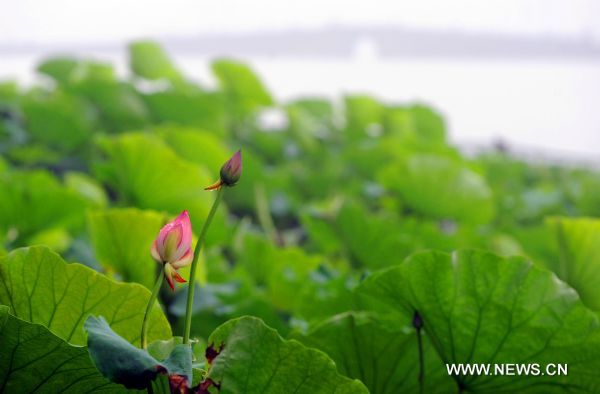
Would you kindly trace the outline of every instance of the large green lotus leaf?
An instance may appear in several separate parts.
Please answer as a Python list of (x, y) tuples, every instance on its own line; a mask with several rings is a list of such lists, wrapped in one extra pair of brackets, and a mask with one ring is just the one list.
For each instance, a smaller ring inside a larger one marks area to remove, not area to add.
[(192, 89), (172, 89), (144, 95), (144, 98), (153, 115), (157, 122), (187, 126), (199, 128), (213, 132), (220, 136), (226, 136), (226, 114), (223, 95), (218, 92), (204, 92)]
[[(31, 322), (45, 325), (51, 332), (70, 343), (80, 345), (85, 344), (85, 334), (82, 328), (87, 315), (91, 314), (104, 316), (116, 332), (135, 345), (140, 342), (141, 326), (146, 305), (151, 293), (139, 284), (118, 283), (85, 266), (78, 264), (67, 264), (56, 254), (47, 248), (38, 246), (17, 249), (0, 259), (0, 303), (8, 305), (15, 316)], [(151, 313), (148, 333), (149, 341), (171, 337), (170, 325), (158, 305)]]
[(236, 266), (234, 272), (238, 274), (242, 279), (249, 278), (258, 286), (264, 289), (273, 306), (284, 311), (293, 311), (299, 301), (298, 296), (299, 292), (309, 281), (311, 272), (323, 261), (322, 257), (307, 255), (302, 249), (294, 247), (278, 248), (261, 235), (249, 233), (241, 238), (235, 248)]
[(19, 84), (14, 80), (4, 80), (0, 82), (0, 103), (5, 104), (14, 104), (19, 101), (20, 93)]
[(385, 107), (378, 101), (370, 96), (357, 95), (344, 97), (346, 121), (346, 133), (354, 139), (363, 139), (369, 136), (379, 136), (383, 131), (383, 127), (382, 123)]
[(398, 220), (389, 214), (385, 217), (378, 216), (368, 212), (358, 204), (345, 204), (339, 212), (334, 225), (352, 256), (358, 263), (371, 268), (379, 268), (390, 264), (390, 257), (398, 255), (405, 246), (410, 235), (398, 230)]
[(156, 130), (179, 156), (191, 162), (198, 164), (214, 171), (219, 170), (224, 163), (232, 156), (232, 152), (223, 144), (222, 140), (212, 133), (198, 129), (179, 127), (170, 127), (159, 127)]
[(317, 138), (322, 139), (330, 139), (338, 135), (333, 135), (334, 125), (334, 115), (333, 106), (331, 102), (325, 99), (317, 98), (307, 98), (294, 101), (286, 105), (289, 122), (288, 130), (299, 143), (307, 150), (314, 150), (317, 146)]
[(417, 104), (407, 107), (396, 107), (386, 108), (384, 125), (387, 133), (398, 138), (404, 144), (411, 144), (425, 149), (429, 149), (434, 146), (445, 144), (445, 127), (443, 118), (432, 109), (424, 105)]
[(514, 224), (506, 229), (507, 233), (516, 240), (519, 244), (523, 246), (524, 255), (529, 257), (537, 263), (553, 270), (555, 269), (559, 254), (560, 249), (553, 232), (551, 228), (543, 223), (536, 223), (528, 225), (522, 225)]
[(296, 247), (289, 247), (281, 249), (276, 249), (272, 256), (274, 265), (268, 274), (269, 276), (268, 294), (273, 305), (281, 310), (285, 310), (292, 311), (296, 309), (298, 301), (296, 297), (299, 291), (304, 288), (311, 279), (311, 275), (324, 260), (322, 256), (313, 255), (309, 255), (301, 249)]
[(445, 142), (445, 123), (443, 117), (433, 109), (425, 105), (419, 104), (410, 106), (410, 110), (413, 123), (421, 140), (441, 143)]
[(600, 217), (600, 175), (598, 171), (586, 170), (580, 170), (582, 169), (573, 171), (568, 176), (569, 180), (572, 184), (571, 189), (572, 199), (581, 215)]
[(99, 110), (103, 124), (107, 130), (118, 132), (141, 128), (150, 123), (150, 113), (145, 103), (142, 98), (132, 85), (126, 83), (116, 82), (114, 83), (95, 80), (87, 80), (79, 83), (78, 90), (94, 103)]
[(27, 238), (27, 243), (33, 245), (43, 245), (53, 250), (58, 253), (63, 253), (67, 251), (74, 240), (67, 231), (62, 227), (55, 227), (50, 229), (38, 232), (34, 236)]
[(91, 109), (85, 102), (76, 97), (71, 96), (61, 91), (57, 90), (52, 92), (33, 91), (23, 98), (22, 107), (27, 123), (27, 129), (34, 140), (59, 150), (73, 152), (90, 138), (94, 119)]
[(225, 96), (230, 116), (237, 120), (246, 116), (261, 107), (268, 106), (273, 104), (273, 100), (270, 94), (257, 75), (245, 64), (231, 60), (221, 59), (212, 63), (212, 70), (219, 82), (221, 89)]
[(49, 172), (41, 170), (31, 171), (6, 171), (0, 174), (0, 228), (15, 228), (18, 232), (17, 236), (22, 240), (32, 236), (37, 232), (57, 226), (71, 227), (79, 224), (86, 206), (85, 199), (76, 192), (65, 187)]
[(381, 268), (398, 262), (411, 253), (431, 247), (452, 250), (462, 243), (472, 245), (474, 241), (469, 240), (461, 234), (461, 226), (452, 233), (446, 235), (437, 222), (425, 220), (416, 220), (412, 217), (398, 218), (388, 212), (381, 214), (370, 212), (362, 206), (354, 202), (346, 202), (335, 212), (320, 212), (316, 211), (305, 214), (302, 218), (302, 223), (306, 227), (310, 242), (325, 252), (336, 253), (341, 252), (356, 265), (373, 269)]
[(170, 59), (168, 55), (158, 43), (150, 41), (139, 41), (129, 44), (130, 69), (137, 75), (150, 80), (167, 79), (177, 79), (181, 78), (180, 73)]
[(450, 254), (438, 252), (421, 252), (410, 257), (402, 264), (372, 275), (361, 286), (360, 290), (388, 303), (406, 313), (419, 312), (422, 318), (424, 330), (444, 363), (526, 364), (538, 363), (543, 370), (548, 363), (568, 364), (568, 376), (542, 376), (522, 375), (518, 377), (495, 375), (453, 376), (464, 392), (599, 392), (600, 378), (597, 372), (600, 367), (600, 323), (597, 316), (583, 305), (575, 291), (559, 280), (551, 272), (537, 268), (523, 258), (503, 258), (487, 252), (463, 250)]
[(359, 177), (371, 181), (376, 181), (380, 172), (391, 165), (397, 163), (402, 158), (418, 152), (445, 157), (452, 159), (461, 160), (461, 155), (458, 150), (443, 143), (430, 143), (417, 139), (417, 137), (411, 134), (399, 132), (384, 135), (379, 138), (371, 138), (360, 143), (354, 144), (348, 144), (344, 147), (342, 159), (351, 179), (356, 179)]
[[(275, 305), (290, 305), (298, 304), (296, 290), (299, 286), (306, 287), (301, 283), (296, 282), (308, 276), (299, 276), (296, 272), (292, 272), (289, 279), (284, 278), (279, 286), (285, 290), (287, 294), (292, 294), (291, 299), (281, 300), (273, 300), (271, 292), (263, 281), (259, 283), (252, 275), (257, 274), (256, 278), (265, 278), (261, 274), (264, 267), (259, 258), (256, 263), (261, 267), (257, 267), (256, 271), (235, 266), (242, 264), (236, 249), (230, 258), (235, 262), (233, 270), (229, 261), (217, 247), (207, 251), (206, 273), (209, 281), (197, 287), (195, 292), (191, 334), (191, 338), (207, 338), (216, 328), (230, 319), (246, 315), (256, 316), (260, 318), (283, 335), (289, 332), (290, 327), (287, 321), (290, 313), (276, 309)], [(173, 327), (174, 332), (183, 332), (183, 326), (186, 306), (187, 292), (184, 286), (184, 291), (178, 292), (169, 307), (169, 314), (179, 318)], [(236, 243), (236, 248), (241, 248), (250, 243)], [(255, 251), (248, 250), (252, 255), (256, 257)], [(299, 271), (307, 268), (297, 267)], [(250, 258), (244, 261), (249, 262)]]
[(454, 223), (412, 216), (397, 216), (386, 210), (379, 212), (371, 212), (355, 202), (349, 201), (334, 209), (313, 209), (305, 211), (301, 217), (301, 221), (308, 234), (309, 246), (317, 247), (321, 251), (331, 256), (337, 256), (341, 252), (344, 257), (349, 258), (355, 265), (372, 269), (382, 268), (397, 263), (414, 252), (431, 249), (451, 251), (461, 247), (470, 247), (485, 248), (504, 255), (512, 255), (522, 253), (518, 242), (509, 236), (466, 223)]
[[(265, 160), (263, 164), (263, 172), (261, 182), (265, 188), (266, 196), (270, 197), (272, 214), (279, 217), (294, 216), (294, 212), (309, 200), (322, 200), (330, 197), (334, 194), (340, 192), (339, 185), (344, 184), (344, 190), (348, 191), (352, 186), (352, 180), (340, 177), (344, 170), (344, 164), (335, 153), (331, 155), (329, 150), (323, 146), (319, 147), (311, 157), (295, 157), (288, 154), (287, 162), (278, 164), (274, 166), (269, 163), (276, 163), (275, 160)], [(255, 186), (254, 183), (247, 186)], [(350, 181), (346, 184), (344, 180)], [(320, 171), (315, 171), (316, 167)], [(308, 161), (311, 165), (307, 166)]]
[(71, 81), (70, 88), (73, 93), (83, 96), (94, 104), (99, 113), (104, 127), (111, 131), (123, 131), (141, 128), (148, 123), (150, 114), (143, 99), (132, 84), (118, 81), (111, 65), (92, 62), (84, 62), (76, 71)]
[(0, 392), (11, 393), (75, 393), (88, 392), (119, 393), (126, 392), (122, 386), (112, 384), (101, 375), (91, 361), (86, 347), (72, 346), (52, 333), (44, 325), (30, 323), (11, 315), (7, 306), (0, 305), (0, 382)]
[(283, 164), (298, 155), (299, 149), (296, 147), (290, 149), (295, 143), (293, 142), (288, 134), (282, 131), (271, 131), (257, 130), (252, 133), (251, 142), (252, 147), (257, 150), (266, 162), (277, 163)]
[(448, 218), (475, 223), (486, 223), (494, 216), (493, 195), (484, 178), (475, 172), (456, 161), (446, 157), (423, 154), (414, 154), (402, 161), (391, 164), (382, 170), (379, 175), (380, 182), (387, 188), (398, 193), (409, 207), (422, 214), (437, 218)]
[(536, 187), (532, 187), (522, 191), (519, 197), (522, 206), (521, 211), (512, 212), (513, 218), (524, 222), (528, 221), (530, 222), (543, 219), (546, 216), (560, 214), (564, 212), (564, 191), (558, 190), (555, 183), (547, 183)]
[(88, 223), (92, 242), (97, 258), (104, 268), (109, 271), (114, 271), (120, 275), (124, 281), (141, 283), (151, 290), (156, 280), (157, 270), (157, 264), (150, 255), (150, 248), (160, 229), (165, 223), (165, 215), (152, 211), (143, 211), (132, 208), (125, 209), (113, 209), (90, 212), (88, 216)]
[[(289, 324), (285, 321), (281, 311), (276, 310), (267, 295), (253, 284), (237, 281), (231, 281), (226, 283), (214, 284), (209, 284), (196, 288), (194, 299), (191, 333), (191, 338), (208, 338), (214, 330), (232, 318), (248, 315), (257, 317), (284, 335), (289, 331)], [(179, 317), (174, 328), (175, 332), (183, 332), (187, 293), (182, 291), (176, 295), (174, 302), (169, 306), (169, 312), (173, 315)]]
[(53, 57), (45, 60), (37, 66), (37, 71), (54, 79), (58, 83), (63, 86), (68, 84), (73, 73), (81, 62), (73, 57)]
[(398, 157), (402, 150), (409, 149), (405, 146), (394, 141), (389, 137), (383, 137), (383, 138), (368, 140), (369, 142), (353, 144), (346, 144), (342, 153), (342, 157), (338, 159), (343, 162), (346, 169), (354, 178), (365, 179), (373, 181), (378, 171), (387, 166)]
[(328, 212), (309, 208), (300, 213), (300, 221), (307, 235), (307, 242), (305, 247), (309, 249), (317, 249), (322, 253), (328, 255), (334, 255), (338, 253), (342, 250), (343, 242), (335, 226), (335, 213)]
[(361, 382), (339, 375), (333, 361), (320, 351), (308, 348), (294, 340), (284, 341), (276, 331), (268, 327), (259, 319), (251, 317), (242, 317), (228, 322), (218, 328), (210, 337), (208, 354), (219, 352), (212, 360), (208, 359), (210, 365), (207, 377), (220, 386), (220, 393), (258, 393), (262, 394), (277, 393), (350, 393), (355, 394), (368, 392)]
[(3, 157), (0, 157), (0, 174), (6, 173), (7, 172), (9, 168), (8, 164), (4, 159)]
[[(151, 258), (150, 249), (162, 226), (167, 222), (167, 217), (163, 214), (154, 211), (131, 208), (114, 208), (105, 210), (89, 212), (88, 217), (88, 223), (92, 242), (97, 258), (105, 270), (117, 273), (124, 281), (140, 283), (149, 289), (153, 288), (159, 267), (157, 263)], [(199, 266), (196, 272), (196, 279), (201, 283), (205, 283), (206, 275), (202, 255), (199, 261)], [(189, 266), (178, 270), (185, 279), (189, 279)]]
[(64, 158), (64, 154), (61, 154), (61, 152), (49, 147), (45, 143), (36, 142), (25, 145), (13, 145), (6, 153), (6, 158), (8, 159), (17, 166), (26, 167), (38, 167), (47, 166), (45, 167), (60, 166)]
[(215, 196), (203, 189), (214, 182), (219, 173), (216, 168), (213, 176), (204, 168), (185, 160), (178, 155), (156, 136), (138, 133), (129, 133), (100, 140), (99, 144), (107, 159), (98, 166), (99, 176), (109, 183), (126, 203), (141, 208), (146, 208), (178, 214), (185, 209), (189, 211), (192, 222), (195, 228), (201, 228)]
[(102, 208), (108, 206), (108, 197), (106, 192), (98, 182), (88, 174), (81, 172), (68, 172), (64, 174), (64, 181), (65, 185), (68, 189), (73, 191), (88, 201), (91, 206), (98, 208)]
[[(340, 272), (328, 267), (321, 266), (319, 270), (311, 274), (310, 280), (308, 280), (296, 297), (295, 308), (293, 315), (298, 321), (303, 321), (311, 327), (335, 315), (354, 310), (378, 310), (373, 304), (371, 299), (361, 294), (357, 294), (354, 290), (359, 284), (361, 280), (361, 275), (357, 273), (352, 273)], [(339, 262), (340, 266), (344, 262)]]
[[(567, 194), (574, 192), (571, 198), (575, 198), (579, 191), (585, 190), (587, 195), (596, 195), (592, 191), (582, 187), (578, 184), (579, 178), (574, 174), (562, 173), (555, 168), (527, 163), (511, 157), (505, 153), (496, 152), (483, 155), (477, 158), (477, 162), (484, 171), (488, 183), (493, 190), (498, 211), (497, 218), (499, 224), (506, 225), (521, 224), (525, 223), (530, 224), (541, 222), (545, 216), (552, 214), (563, 214), (565, 210), (574, 211), (573, 201), (567, 201)], [(560, 176), (565, 176), (566, 180), (561, 180)]]
[[(412, 329), (400, 326), (393, 330), (384, 327), (375, 316), (362, 313), (350, 312), (335, 316), (310, 330), (308, 334), (293, 333), (292, 338), (296, 339), (308, 346), (320, 349), (329, 355), (336, 364), (339, 372), (346, 376), (358, 379), (364, 383), (372, 394), (419, 393), (419, 353), (416, 332)], [(427, 340), (423, 338), (425, 369), (424, 389), (426, 393), (448, 393), (456, 391), (456, 385), (448, 375), (439, 357)]]
[(548, 218), (548, 224), (556, 238), (559, 249), (558, 258), (547, 262), (548, 268), (552, 269), (560, 278), (568, 283), (577, 290), (583, 302), (592, 309), (600, 311), (600, 220), (589, 218), (557, 218)]
[(75, 85), (83, 81), (92, 80), (108, 82), (118, 82), (118, 76), (114, 66), (108, 62), (91, 59), (87, 59), (81, 62), (79, 66), (75, 71), (70, 82)]

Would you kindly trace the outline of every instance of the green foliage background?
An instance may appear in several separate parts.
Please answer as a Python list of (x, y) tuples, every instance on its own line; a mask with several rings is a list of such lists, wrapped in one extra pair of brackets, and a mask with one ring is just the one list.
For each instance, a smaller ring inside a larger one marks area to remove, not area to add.
[[(220, 58), (211, 64), (218, 86), (213, 90), (189, 80), (155, 42), (137, 42), (129, 45), (130, 73), (122, 79), (110, 64), (89, 59), (54, 57), (37, 66), (44, 83), (26, 88), (10, 81), (0, 83), (0, 305), (0, 392), (78, 392), (82, 389), (119, 392), (125, 389), (103, 379), (87, 356), (83, 326), (87, 315), (103, 315), (117, 333), (137, 346), (143, 310), (159, 268), (149, 255), (150, 245), (162, 224), (187, 208), (196, 234), (200, 230), (215, 195), (202, 189), (217, 179), (219, 168), (237, 148), (243, 148), (243, 174), (239, 184), (227, 190), (200, 261), (192, 333), (200, 341), (194, 367), (195, 384), (209, 378), (220, 385), (221, 392), (360, 392), (385, 393), (424, 392), (599, 392), (600, 326), (596, 312), (600, 309), (600, 174), (593, 169), (522, 161), (501, 150), (466, 157), (448, 141), (443, 117), (434, 109), (420, 103), (390, 104), (365, 95), (349, 95), (338, 104), (317, 96), (281, 103), (243, 62)], [(569, 376), (551, 377), (447, 376), (444, 362), (569, 363)], [(174, 293), (163, 287), (151, 330), (151, 339), (169, 341), (182, 333), (186, 291), (183, 287)], [(419, 383), (417, 335), (411, 320), (416, 311), (423, 318), (424, 382)], [(224, 349), (210, 366), (203, 359), (203, 348), (224, 343)], [(32, 370), (46, 372), (28, 380)]]

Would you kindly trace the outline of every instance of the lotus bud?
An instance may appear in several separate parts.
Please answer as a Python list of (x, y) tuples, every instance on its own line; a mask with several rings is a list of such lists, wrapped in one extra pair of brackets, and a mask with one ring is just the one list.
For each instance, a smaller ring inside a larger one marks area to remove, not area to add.
[(413, 322), (412, 320), (413, 327), (419, 330), (423, 327), (423, 320), (421, 316), (418, 311), (415, 311), (413, 315)]
[(188, 265), (192, 262), (193, 254), (191, 247), (192, 239), (192, 230), (188, 212), (185, 210), (174, 220), (166, 224), (160, 231), (151, 248), (151, 255), (157, 262), (164, 265), (164, 269), (165, 277), (170, 286), (174, 291), (174, 281), (182, 283), (186, 281), (178, 274), (177, 269)]
[(207, 190), (217, 190), (224, 185), (230, 187), (235, 185), (238, 181), (241, 175), (242, 169), (242, 159), (241, 150), (238, 150), (222, 167), (220, 171), (220, 179), (214, 184), (204, 189)]

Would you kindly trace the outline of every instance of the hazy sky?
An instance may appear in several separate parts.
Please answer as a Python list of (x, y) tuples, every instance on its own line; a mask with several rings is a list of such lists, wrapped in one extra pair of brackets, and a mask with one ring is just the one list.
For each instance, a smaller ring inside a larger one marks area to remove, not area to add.
[[(111, 55), (103, 53), (101, 59), (117, 64), (119, 70), (126, 70), (125, 43), (137, 38), (156, 38), (197, 35), (203, 32), (219, 33), (324, 27), (333, 25), (358, 26), (390, 25), (442, 30), (446, 29), (525, 35), (556, 35), (594, 38), (600, 43), (600, 0), (360, 0), (306, 0), (294, 2), (278, 0), (144, 0), (0, 0), (0, 44), (18, 47), (19, 43), (41, 44), (37, 51), (0, 56), (0, 79), (11, 77), (31, 82), (35, 66), (41, 57), (52, 51), (52, 44), (84, 51), (104, 42), (117, 49)], [(514, 144), (596, 157), (600, 154), (600, 112), (596, 110), (600, 92), (600, 69), (596, 60), (551, 59), (487, 61), (483, 59), (462, 60), (392, 59), (365, 56), (348, 59), (286, 58), (245, 58), (260, 74), (278, 98), (287, 99), (309, 94), (337, 97), (348, 92), (363, 92), (394, 102), (425, 101), (445, 114), (453, 140), (465, 142), (491, 141), (498, 136)], [(207, 59), (185, 57), (180, 54), (175, 59), (191, 78), (211, 82)]]
[(369, 1), (359, 0), (304, 0), (300, 2), (289, 2), (278, 0), (172, 0), (168, 1), (146, 0), (0, 0), (0, 42), (7, 43), (32, 42), (49, 43), (121, 42), (140, 37), (161, 37), (167, 35), (185, 35), (203, 32), (234, 32), (255, 30), (316, 27), (335, 24), (358, 25), (390, 24), (430, 28), (454, 28), (464, 30), (480, 30), (522, 34), (590, 35), (600, 40), (600, 0), (413, 0), (409, 1), (391, 0)]

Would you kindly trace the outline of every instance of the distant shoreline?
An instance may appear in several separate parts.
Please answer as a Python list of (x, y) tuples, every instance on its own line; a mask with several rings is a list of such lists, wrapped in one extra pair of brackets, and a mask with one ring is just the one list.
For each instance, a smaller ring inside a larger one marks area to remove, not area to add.
[[(371, 28), (332, 26), (319, 29), (292, 29), (288, 30), (239, 33), (200, 34), (183, 37), (156, 37), (156, 41), (162, 43), (166, 49), (174, 53), (214, 56), (297, 56), (337, 58), (350, 57), (365, 48), (382, 58), (410, 57), (429, 58), (433, 57), (482, 58), (600, 58), (600, 43), (588, 36), (572, 37), (552, 36), (514, 35), (484, 32), (471, 32), (452, 30), (428, 30), (386, 26)], [(0, 42), (0, 54), (21, 54), (82, 51), (111, 52), (122, 50), (124, 42), (60, 43), (51, 44), (27, 42)]]

